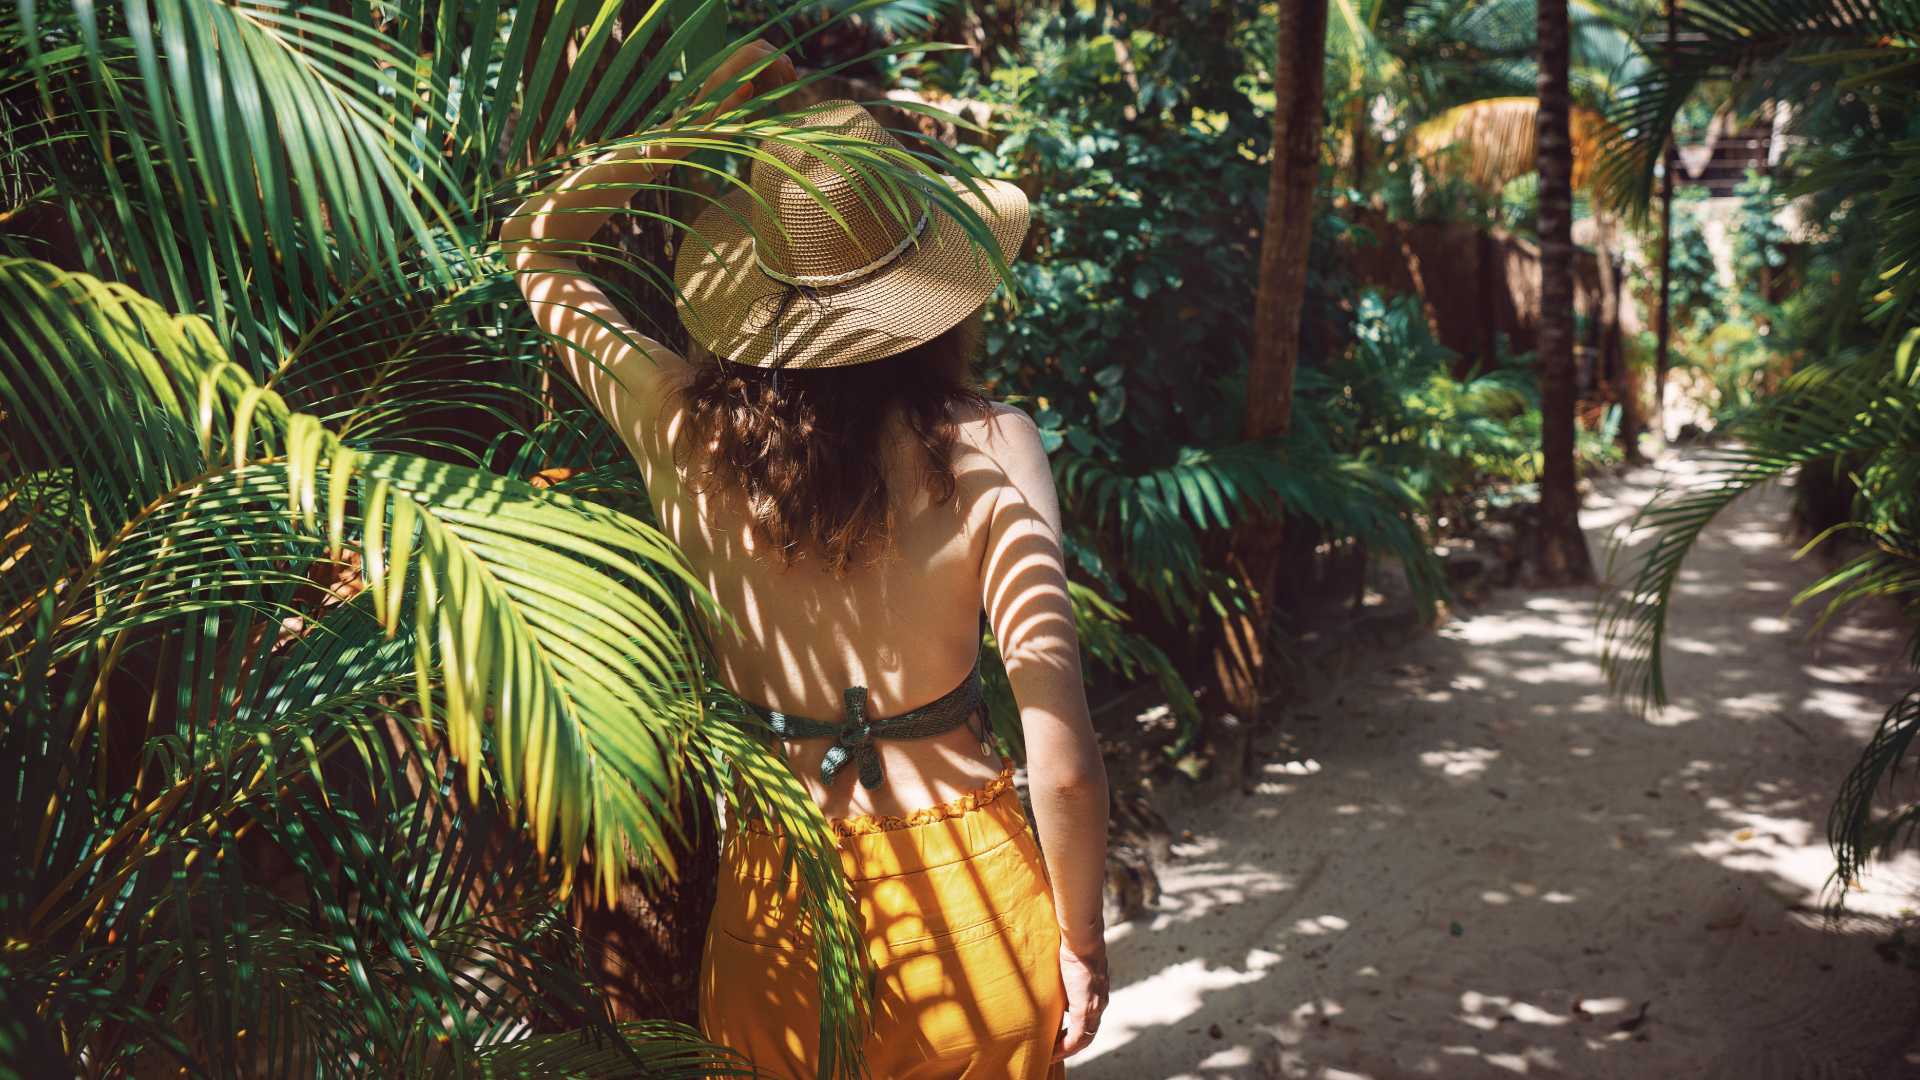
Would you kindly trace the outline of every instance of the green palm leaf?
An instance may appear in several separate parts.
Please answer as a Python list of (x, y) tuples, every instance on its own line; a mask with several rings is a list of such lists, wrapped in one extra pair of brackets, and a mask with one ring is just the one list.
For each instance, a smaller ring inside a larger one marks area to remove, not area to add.
[[(1622, 210), (1643, 216), (1655, 189), (1655, 170), (1683, 106), (1710, 80), (1733, 78), (1736, 84), (1729, 102), (1741, 116), (1769, 98), (1804, 101), (1816, 93), (1831, 93), (1832, 85), (1814, 65), (1848, 56), (1849, 47), (1881, 47), (1884, 59), (1911, 58), (1911, 43), (1920, 31), (1920, 7), (1908, 0), (1790, 0), (1764, 4), (1738, 0), (1691, 0), (1676, 7), (1675, 36), (1649, 47), (1647, 69), (1618, 92), (1608, 113), (1610, 141), (1602, 153), (1601, 182)], [(1885, 49), (1885, 45), (1907, 42), (1905, 49)]]
[[(101, 269), (127, 267), (167, 306), (188, 311), (205, 302), (215, 329), (256, 372), (280, 350), (282, 326), (310, 324), (320, 313), (313, 290), (337, 278), (397, 272), (416, 261), (450, 284), (461, 272), (444, 238), (459, 228), (459, 202), (445, 198), (452, 178), (435, 154), (405, 137), (394, 106), (414, 96), (401, 74), (412, 69), (411, 57), (369, 25), (318, 9), (267, 2), (234, 4), (206, 0), (160, 0), (98, 10), (87, 4), (60, 11), (20, 4), (15, 32), (28, 61), (11, 75), (34, 86), (48, 112), (90, 116), (81, 131), (97, 159), (108, 164), (104, 197), (96, 204), (79, 196), (97, 190), (90, 177), (59, 174), (57, 187), (76, 221), (97, 216), (123, 247), (88, 251)], [(70, 138), (56, 128), (47, 138)]]
[[(273, 0), (135, 0), (115, 6), (26, 4), (0, 24), (0, 142), (25, 197), (71, 222), (87, 274), (16, 258), (0, 261), (0, 304), (20, 315), (0, 345), (5, 474), (0, 480), (0, 640), (18, 749), (50, 764), (22, 782), (14, 825), (37, 840), (18, 868), (22, 939), (46, 950), (41, 988), (62, 1033), (102, 1062), (165, 1058), (210, 1068), (213, 1041), (247, 1017), (266, 1054), (298, 1073), (357, 1059), (478, 1065), (472, 1049), (523, 1036), (504, 1017), (540, 990), (566, 998), (559, 970), (512, 979), (442, 931), (473, 919), (474, 855), (426, 864), (386, 850), (445, 833), (451, 801), (423, 820), (403, 812), (410, 775), (458, 777), (460, 807), (495, 806), (530, 831), (530, 864), (565, 881), (584, 852), (603, 892), (630, 864), (649, 879), (672, 872), (673, 810), (686, 786), (744, 776), (766, 815), (795, 836), (822, 945), (824, 1070), (856, 1070), (867, 983), (844, 885), (816, 809), (729, 726), (744, 719), (705, 689), (685, 623), (712, 604), (644, 515), (644, 489), (617, 439), (552, 409), (549, 353), (494, 246), (499, 214), (529, 190), (617, 137), (708, 151), (636, 211), (674, 227), (764, 153), (742, 140), (805, 142), (890, 191), (970, 168), (952, 149), (919, 138), (884, 153), (742, 110), (694, 126), (694, 89), (724, 54), (714, 46), (726, 12), (709, 0), (630, 9), (614, 0), (385, 6), (349, 15)], [(211, 838), (238, 822), (315, 882), (311, 907), (298, 919), (206, 866), (240, 854)], [(220, 967), (304, 964), (325, 950), (344, 965), (321, 1003), (288, 991), (245, 1000)], [(163, 901), (177, 873), (227, 897), (228, 928)], [(658, 267), (611, 250), (598, 265), (669, 294)], [(991, 232), (943, 183), (929, 193), (983, 243)], [(793, 44), (880, 6), (863, 0), (811, 24)], [(136, 945), (169, 953), (137, 983), (126, 963)], [(588, 467), (556, 488), (527, 484), (533, 470)], [(371, 807), (341, 801), (343, 775), (380, 793)], [(104, 1010), (101, 987), (156, 1007)], [(546, 878), (505, 883), (536, 900)], [(472, 948), (512, 954), (506, 938)]]
[[(495, 788), (565, 875), (588, 844), (601, 888), (611, 890), (634, 855), (643, 874), (672, 872), (666, 837), (689, 746), (700, 776), (748, 775), (748, 795), (767, 817), (814, 841), (796, 854), (822, 934), (823, 976), (832, 988), (822, 1030), (836, 1065), (852, 1059), (861, 953), (835, 852), (818, 811), (783, 766), (727, 722), (702, 714), (682, 611), (708, 601), (672, 546), (644, 523), (578, 498), (473, 469), (402, 455), (356, 451), (218, 355), (203, 321), (173, 316), (134, 292), (30, 260), (0, 259), (0, 294), (34, 298), (38, 319), (24, 338), (0, 341), (0, 401), (23, 438), (7, 452), (80, 455), (96, 469), (39, 471), (16, 483), (11, 512), (45, 488), (88, 500), (95, 541), (15, 552), (37, 575), (9, 575), (7, 647), (26, 672), (99, 663), (101, 645), (184, 623), (188, 640), (251, 639), (293, 617), (313, 623), (274, 684), (256, 683), (230, 722), (216, 725), (214, 695), (189, 696), (182, 714), (205, 720), (153, 744), (163, 772), (180, 778), (150, 810), (108, 828), (114, 839), (55, 850), (76, 866), (47, 887), (23, 935), (101, 928), (99, 904), (109, 895), (151, 896), (164, 853), (237, 813), (248, 812), (311, 879), (371, 857), (363, 837), (383, 830), (333, 820), (292, 791), (341, 748), (373, 761), (367, 715), (393, 714), (375, 696), (405, 688), (459, 763), (469, 801)], [(377, 921), (334, 936), (362, 1003), (384, 982), (370, 971), (444, 948), (421, 920)], [(287, 599), (308, 577), (274, 569), (276, 561), (303, 566), (359, 555), (360, 586), (337, 614), (319, 619)], [(342, 1020), (288, 1035), (309, 1053), (355, 1055), (413, 1038), (378, 1009), (353, 1026)], [(222, 966), (186, 954), (157, 990), (204, 1006), (240, 1000), (207, 973)], [(447, 1015), (463, 997), (449, 964), (427, 964), (419, 1005)], [(354, 880), (362, 911), (408, 910), (367, 900), (407, 880), (384, 856)], [(216, 685), (243, 685), (242, 653), (195, 651)], [(118, 902), (107, 923), (132, 932), (166, 908)], [(118, 372), (90, 396), (48, 395), (47, 385), (79, 385), (93, 372)], [(218, 1008), (194, 1021), (201, 1032), (239, 1028)], [(180, 922), (173, 947), (186, 948), (196, 923)], [(56, 775), (83, 778), (91, 771), (72, 759)], [(281, 809), (264, 818), (248, 808), (261, 798)], [(77, 813), (86, 809), (72, 793), (55, 799)]]
[[(1711, 521), (1741, 495), (1796, 468), (1851, 454), (1865, 454), (1891, 460), (1898, 466), (1920, 452), (1920, 378), (1820, 364), (1796, 374), (1785, 389), (1732, 432), (1741, 442), (1711, 456), (1712, 478), (1698, 489), (1675, 497), (1655, 497), (1616, 538), (1609, 556), (1609, 570), (1631, 541), (1653, 534), (1625, 586), (1602, 603), (1603, 664), (1612, 682), (1642, 706), (1663, 706), (1666, 702), (1662, 663), (1670, 603), (1684, 560)], [(1801, 593), (1800, 600), (1838, 589), (1847, 603), (1903, 589), (1914, 572), (1911, 565), (1891, 572), (1881, 567), (1879, 590), (1848, 589), (1864, 565), (1850, 561)], [(1920, 340), (1920, 331), (1914, 331), (1908, 342)]]
[(1079, 519), (1096, 529), (1113, 529), (1121, 539), (1121, 561), (1168, 613), (1192, 608), (1196, 586), (1207, 578), (1200, 534), (1278, 507), (1321, 526), (1330, 535), (1355, 537), (1403, 559), (1422, 602), (1431, 603), (1444, 589), (1434, 557), (1412, 515), (1419, 504), (1418, 495), (1384, 471), (1363, 462), (1331, 454), (1323, 441), (1303, 433), (1280, 445), (1264, 442), (1213, 448), (1182, 448), (1174, 464), (1139, 474), (1128, 474), (1104, 459), (1067, 452), (1057, 455), (1056, 471), (1063, 497)]
[[(611, 876), (621, 845), (632, 845), (663, 869), (665, 824), (652, 810), (675, 784), (646, 717), (664, 717), (690, 664), (676, 590), (697, 588), (675, 548), (649, 526), (591, 503), (482, 472), (417, 458), (358, 452), (206, 349), (204, 324), (170, 316), (150, 301), (35, 262), (0, 260), (0, 293), (39, 298), (33, 309), (53, 313), (44, 331), (30, 342), (4, 344), (12, 370), (27, 370), (37, 354), (48, 385), (80, 385), (89, 371), (114, 369), (122, 340), (142, 360), (143, 379), (110, 393), (30, 407), (25, 380), (0, 375), (0, 398), (49, 451), (69, 445), (86, 464), (144, 480), (147, 491), (171, 479), (159, 498), (132, 511), (97, 501), (95, 520), (112, 531), (80, 572), (115, 613), (55, 639), (56, 661), (93, 634), (117, 633), (168, 613), (220, 583), (191, 576), (213, 550), (260, 547), (263, 558), (357, 547), (375, 614), (391, 634), (406, 617), (415, 628), (419, 701), (431, 717), (437, 674), (451, 749), (465, 765), (469, 792), (477, 795), (483, 770), (482, 730), (496, 743), (495, 762), (506, 798), (520, 807), (540, 847), (579, 851), (593, 825), (603, 872)], [(113, 431), (112, 415), (123, 411), (168, 434), (168, 470), (143, 470), (145, 444), (63, 434)], [(288, 524), (312, 539), (284, 536)]]
[[(1875, 735), (1844, 782), (1828, 818), (1828, 838), (1837, 860), (1835, 880), (1844, 886), (1857, 882), (1869, 861), (1912, 843), (1916, 830), (1920, 828), (1920, 803), (1909, 803), (1887, 815), (1875, 814), (1875, 802), (1884, 785), (1890, 790), (1900, 766), (1906, 760), (1916, 735), (1920, 735), (1920, 687), (1907, 692), (1885, 713)], [(1844, 888), (1836, 895), (1844, 901)]]

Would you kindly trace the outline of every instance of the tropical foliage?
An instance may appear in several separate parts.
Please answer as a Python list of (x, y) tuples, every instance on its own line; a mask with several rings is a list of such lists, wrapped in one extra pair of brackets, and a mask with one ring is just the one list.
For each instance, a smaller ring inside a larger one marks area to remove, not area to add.
[(1673, 212), (1673, 230), (1671, 254), (1671, 303), (1676, 324), (1691, 327), (1696, 336), (1704, 335), (1725, 312), (1714, 256), (1705, 235), (1704, 208), (1706, 197), (1702, 189), (1695, 187), (1677, 195)]
[[(570, 897), (661, 886), (697, 860), (703, 806), (765, 814), (790, 833), (822, 950), (822, 1073), (853, 1072), (869, 982), (825, 823), (735, 699), (708, 684), (691, 623), (722, 616), (651, 522), (643, 482), (624, 445), (562, 376), (498, 254), (500, 219), (533, 189), (616, 142), (671, 144), (693, 155), (617, 215), (589, 268), (652, 335), (677, 341), (665, 260), (684, 220), (739, 176), (761, 140), (808, 140), (780, 110), (809, 96), (881, 97), (926, 125), (901, 156), (837, 147), (854, 168), (900, 177), (933, 169), (1018, 175), (1034, 201), (1034, 231), (988, 315), (984, 381), (1038, 422), (1063, 496), (1073, 601), (1097, 696), (1151, 683), (1192, 744), (1203, 727), (1206, 627), (1253, 600), (1225, 557), (1249, 527), (1284, 534), (1294, 594), (1392, 563), (1419, 620), (1449, 591), (1436, 546), (1489, 500), (1535, 495), (1545, 469), (1537, 363), (1499, 343), (1449, 349), (1420, 290), (1385, 284), (1355, 254), (1383, 227), (1439, 222), (1528, 234), (1537, 215), (1535, 5), (1531, 0), (1336, 0), (1328, 6), (1323, 187), (1314, 204), (1292, 422), (1279, 438), (1241, 437), (1279, 70), (1272, 4), (957, 5), (936, 0), (810, 4), (401, 2), (330, 9), (263, 0), (144, 0), (115, 5), (21, 3), (0, 24), (0, 437), (0, 740), (22, 768), (0, 803), (15, 843), (0, 854), (0, 1047), (38, 1073), (714, 1075), (740, 1066), (681, 1024), (614, 1020), (567, 914)], [(1578, 212), (1639, 222), (1668, 130), (1790, 99), (1803, 141), (1775, 188), (1749, 188), (1750, 219), (1771, 224), (1782, 199), (1805, 199), (1820, 236), (1763, 235), (1745, 259), (1790, 283), (1715, 306), (1703, 238), (1682, 236), (1681, 306), (1721, 335), (1701, 361), (1725, 377), (1736, 344), (1769, 374), (1747, 378), (1722, 486), (1648, 513), (1662, 538), (1613, 613), (1613, 666), (1623, 684), (1658, 702), (1666, 606), (1690, 542), (1727, 501), (1773, 475), (1828, 483), (1821, 537), (1848, 556), (1805, 596), (1837, 605), (1919, 594), (1914, 288), (1920, 240), (1910, 5), (1688, 1), (1678, 39), (1655, 39), (1653, 4), (1572, 8), (1570, 81)], [(1920, 809), (1873, 809), (1920, 725), (1909, 694), (1848, 782), (1832, 825), (1844, 875), (1910, 835)], [(717, 117), (695, 93), (736, 40), (761, 35), (800, 60), (800, 83)], [(1615, 461), (1618, 411), (1576, 433), (1580, 462)], [(1004, 672), (987, 663), (1003, 742), (1022, 748)], [(1288, 618), (1261, 628), (1286, 653)]]
[[(1722, 450), (1717, 484), (1696, 494), (1656, 501), (1638, 523), (1655, 534), (1628, 587), (1608, 608), (1609, 665), (1620, 685), (1646, 704), (1662, 703), (1666, 617), (1683, 562), (1706, 525), (1740, 494), (1776, 477), (1794, 476), (1815, 533), (1808, 547), (1833, 551), (1837, 561), (1795, 600), (1825, 602), (1821, 621), (1863, 602), (1892, 603), (1915, 627), (1907, 660), (1920, 669), (1920, 367), (1915, 364), (1920, 328), (1913, 306), (1920, 246), (1910, 186), (1899, 181), (1920, 166), (1920, 105), (1911, 78), (1920, 14), (1907, 3), (1842, 4), (1799, 0), (1784, 4), (1690, 3), (1682, 8), (1679, 36), (1652, 49), (1652, 69), (1623, 96), (1615, 117), (1620, 136), (1604, 166), (1630, 197), (1647, 197), (1650, 171), (1667, 130), (1698, 96), (1738, 117), (1764, 106), (1792, 107), (1790, 132), (1805, 136), (1777, 172), (1781, 195), (1801, 200), (1802, 219), (1825, 222), (1792, 262), (1776, 220), (1784, 199), (1770, 196), (1775, 184), (1751, 178), (1741, 189), (1747, 236), (1735, 250), (1744, 282), (1733, 308), (1753, 339), (1746, 347), (1793, 368), (1772, 394), (1749, 385), (1744, 409), (1727, 427), (1737, 442)], [(1840, 882), (1856, 879), (1868, 860), (1911, 842), (1920, 807), (1902, 790), (1884, 807), (1920, 723), (1911, 692), (1889, 707), (1878, 734), (1843, 785), (1828, 826)], [(1780, 273), (1795, 276), (1791, 300), (1762, 284)]]
[[(1119, 606), (1140, 612), (1145, 630), (1187, 671), (1206, 611), (1244, 604), (1217, 553), (1234, 526), (1280, 506), (1301, 550), (1367, 551), (1403, 565), (1422, 605), (1446, 593), (1431, 545), (1435, 524), (1481, 485), (1538, 481), (1538, 400), (1522, 358), (1485, 358), (1459, 379), (1460, 358), (1435, 341), (1418, 302), (1357, 287), (1345, 270), (1347, 244), (1363, 237), (1351, 213), (1329, 205), (1317, 213), (1308, 284), (1309, 317), (1292, 430), (1281, 445), (1236, 442), (1251, 322), (1248, 301), (1265, 193), (1271, 27), (1265, 15), (1242, 22), (1177, 8), (1120, 6), (1091, 12), (1052, 12), (1027, 22), (1018, 46), (984, 77), (928, 59), (907, 78), (994, 107), (996, 140), (973, 151), (978, 161), (1004, 161), (1034, 192), (1036, 237), (1014, 272), (1023, 302), (1018, 311), (990, 311), (988, 377), (998, 392), (1032, 411), (1056, 460), (1076, 569)], [(1400, 113), (1385, 133), (1404, 135), (1428, 107), (1439, 114), (1494, 88), (1486, 74), (1501, 62), (1524, 74), (1530, 30), (1508, 26), (1511, 5), (1469, 5), (1474, 11), (1382, 5), (1340, 13), (1329, 24), (1329, 101), (1391, 100)], [(1329, 160), (1366, 159), (1358, 169), (1389, 188), (1424, 166), (1370, 123), (1329, 132)], [(1438, 56), (1451, 40), (1475, 59)]]
[[(5, 740), (21, 770), (1, 804), (14, 836), (3, 874), (8, 1011), (32, 1071), (116, 1074), (173, 1064), (193, 1072), (578, 1072), (701, 1075), (734, 1067), (682, 1026), (610, 1023), (559, 903), (577, 880), (602, 897), (629, 875), (654, 883), (674, 874), (688, 792), (756, 810), (791, 831), (823, 953), (823, 1072), (852, 1068), (865, 987), (850, 906), (820, 813), (730, 700), (706, 690), (688, 619), (715, 608), (644, 514), (631, 462), (610, 464), (603, 438), (578, 437), (579, 410), (544, 417), (545, 352), (491, 239), (501, 208), (572, 160), (570, 149), (622, 132), (738, 151), (739, 113), (689, 125), (693, 88), (711, 71), (715, 5), (659, 6), (631, 19), (620, 6), (422, 5), (356, 13), (191, 0), (108, 9), (20, 7), (0, 35), (0, 99), (7, 103), (11, 222), (0, 272), (4, 484)], [(588, 467), (566, 489), (529, 482), (559, 463)], [(755, 133), (787, 138), (776, 117)]]

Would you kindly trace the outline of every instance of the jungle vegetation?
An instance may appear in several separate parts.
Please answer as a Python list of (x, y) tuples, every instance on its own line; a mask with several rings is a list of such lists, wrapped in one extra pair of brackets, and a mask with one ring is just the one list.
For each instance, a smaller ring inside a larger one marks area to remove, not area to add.
[[(1034, 200), (1034, 232), (990, 311), (981, 380), (1035, 417), (1056, 465), (1077, 609), (1097, 701), (1165, 701), (1169, 726), (1150, 749), (1166, 767), (1205, 774), (1224, 716), (1259, 723), (1300, 667), (1299, 630), (1358, 614), (1377, 587), (1397, 592), (1410, 625), (1462, 598), (1444, 546), (1519, 521), (1524, 580), (1583, 578), (1577, 480), (1644, 452), (1657, 345), (1620, 329), (1623, 294), (1651, 304), (1667, 143), (1795, 102), (1783, 160), (1742, 190), (1752, 234), (1726, 287), (1682, 197), (1673, 242), (1676, 367), (1716, 388), (1725, 483), (1647, 512), (1662, 538), (1610, 611), (1610, 654), (1623, 689), (1658, 704), (1663, 617), (1689, 543), (1720, 508), (1760, 481), (1794, 475), (1816, 540), (1845, 554), (1804, 598), (1831, 608), (1891, 597), (1920, 629), (1920, 330), (1912, 311), (1920, 240), (1912, 4), (1686, 0), (1671, 34), (1658, 7), (1545, 0), (1341, 0), (961, 5), (935, 0), (720, 5), (712, 0), (402, 0), (311, 5), (265, 0), (32, 1), (0, 20), (0, 736), (15, 769), (0, 797), (0, 1063), (27, 1075), (719, 1075), (738, 1067), (687, 1025), (716, 802), (749, 802), (791, 832), (824, 952), (823, 1076), (849, 1073), (866, 1000), (852, 913), (818, 809), (751, 733), (752, 716), (708, 683), (688, 619), (712, 603), (650, 521), (637, 467), (550, 360), (497, 250), (499, 220), (533, 188), (614, 141), (677, 141), (697, 152), (611, 224), (593, 269), (653, 334), (677, 341), (667, 263), (678, 221), (741, 173), (756, 139), (805, 138), (781, 118), (829, 95), (875, 101), (911, 139), (915, 160), (861, 159), (860, 168), (1017, 176)], [(1429, 236), (1521, 253), (1548, 284), (1537, 317), (1494, 320), (1473, 338), (1450, 331), (1441, 283), (1379, 256)], [(1920, 728), (1916, 686), (1841, 787), (1831, 826), (1842, 879), (1910, 837), (1920, 809), (1874, 802)], [(702, 122), (694, 91), (736, 41), (759, 36), (796, 59), (798, 83)], [(1795, 240), (1767, 231), (1787, 199), (1813, 206), (1819, 234)], [(1103, 710), (1103, 735), (1138, 742), (1125, 710)], [(1000, 737), (1020, 750), (1001, 678)]]

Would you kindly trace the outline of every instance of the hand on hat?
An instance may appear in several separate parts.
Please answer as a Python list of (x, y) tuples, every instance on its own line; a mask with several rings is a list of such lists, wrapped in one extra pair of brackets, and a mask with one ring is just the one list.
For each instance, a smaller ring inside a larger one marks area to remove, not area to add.
[(730, 92), (706, 119), (733, 109), (755, 95), (795, 81), (797, 75), (791, 58), (763, 39), (757, 39), (739, 47), (726, 58), (701, 86), (697, 99), (704, 100), (720, 86), (731, 80), (744, 69), (758, 65), (771, 55), (775, 58), (751, 79)]

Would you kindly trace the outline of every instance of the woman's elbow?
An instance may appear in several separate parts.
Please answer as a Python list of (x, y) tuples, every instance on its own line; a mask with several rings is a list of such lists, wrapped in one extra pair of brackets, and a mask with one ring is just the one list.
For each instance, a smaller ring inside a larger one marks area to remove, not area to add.
[(510, 250), (532, 237), (535, 216), (527, 211), (524, 206), (501, 221), (498, 233), (498, 237), (502, 247)]
[(1049, 766), (1029, 765), (1030, 786), (1055, 800), (1072, 802), (1091, 801), (1104, 802), (1107, 796), (1107, 777), (1104, 764), (1096, 754), (1090, 761), (1061, 763)]

